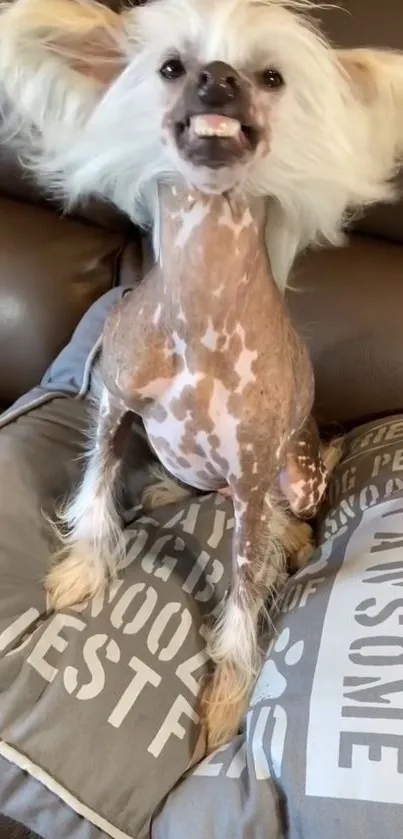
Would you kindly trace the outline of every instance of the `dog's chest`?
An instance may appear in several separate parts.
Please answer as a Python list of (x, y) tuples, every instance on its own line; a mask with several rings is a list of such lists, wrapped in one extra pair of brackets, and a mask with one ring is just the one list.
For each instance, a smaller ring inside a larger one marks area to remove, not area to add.
[[(183, 310), (187, 326), (182, 328), (182, 320), (171, 333), (172, 375), (160, 386), (158, 377), (146, 387), (146, 395), (152, 399), (141, 414), (152, 447), (165, 468), (182, 482), (204, 491), (213, 491), (228, 485), (235, 485), (251, 466), (245, 465), (245, 445), (254, 457), (252, 484), (256, 481), (260, 458), (259, 447), (264, 426), (265, 450), (277, 450), (279, 430), (286, 427), (293, 395), (290, 383), (293, 375), (288, 343), (276, 347), (276, 354), (267, 353), (273, 339), (267, 335), (266, 319), (253, 318), (253, 328), (242, 318), (239, 305), (229, 298), (225, 307), (210, 304), (209, 313), (204, 313), (201, 325), (199, 316), (191, 322), (192, 311), (185, 301)], [(265, 291), (257, 296), (261, 307), (265, 309)]]
[(240, 473), (240, 449), (238, 433), (240, 419), (229, 408), (231, 393), (220, 380), (204, 373), (191, 372), (186, 367), (177, 374), (156, 403), (148, 409), (143, 419), (150, 443), (162, 464), (178, 479), (200, 490), (213, 491), (226, 485), (230, 475), (238, 477)]

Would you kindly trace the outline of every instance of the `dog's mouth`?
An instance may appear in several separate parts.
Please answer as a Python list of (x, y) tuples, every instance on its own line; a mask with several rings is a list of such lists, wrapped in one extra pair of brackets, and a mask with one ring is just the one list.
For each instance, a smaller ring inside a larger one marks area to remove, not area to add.
[(259, 138), (259, 133), (255, 126), (244, 122), (237, 118), (218, 113), (189, 114), (185, 119), (175, 123), (175, 140), (179, 150), (187, 159), (195, 165), (205, 166), (213, 169), (233, 164), (241, 161), (255, 151)]

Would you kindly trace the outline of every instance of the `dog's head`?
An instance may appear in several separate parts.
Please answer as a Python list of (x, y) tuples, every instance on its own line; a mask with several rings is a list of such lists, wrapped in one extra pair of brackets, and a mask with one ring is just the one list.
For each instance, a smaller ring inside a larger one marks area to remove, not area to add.
[[(220, 59), (202, 63), (195, 61), (191, 72), (187, 71), (183, 60), (177, 56), (164, 60), (159, 72), (171, 90), (172, 104), (162, 122), (163, 134), (178, 160), (178, 166), (203, 187), (221, 189), (225, 180), (237, 179), (243, 167), (250, 165), (256, 155), (264, 156), (270, 148), (270, 131), (262, 88), (280, 88), (283, 82), (280, 72), (269, 69), (261, 72), (260, 83), (252, 76), (248, 77)], [(227, 172), (223, 180), (223, 171)]]
[(129, 60), (126, 71), (114, 81), (106, 99), (99, 106), (96, 117), (118, 127), (121, 135), (126, 133), (123, 115), (131, 112), (136, 121), (131, 140), (133, 159), (141, 144), (147, 147), (153, 170), (161, 175), (180, 171), (191, 184), (207, 191), (222, 191), (242, 181), (253, 193), (278, 195), (280, 182), (295, 186), (294, 173), (300, 183), (317, 176), (325, 155), (329, 167), (329, 152), (320, 147), (328, 144), (330, 134), (334, 135), (334, 125), (340, 117), (339, 99), (343, 98), (345, 83), (335, 55), (301, 9), (309, 10), (309, 1), (255, 0), (152, 0), (146, 5), (123, 14), (128, 40)]
[[(276, 67), (252, 62), (252, 57), (241, 64), (234, 51), (231, 64), (228, 59), (228, 50), (223, 43), (214, 50), (209, 50), (208, 21), (200, 28), (200, 38), (193, 47), (186, 41), (175, 49), (164, 51), (158, 71), (159, 82), (163, 90), (158, 98), (161, 103), (161, 138), (174, 165), (194, 184), (207, 191), (221, 191), (245, 179), (246, 174), (252, 172), (254, 163), (265, 158), (270, 151), (273, 110), (285, 84), (282, 74)], [(230, 40), (232, 27), (228, 21), (227, 31)]]
[(25, 128), (30, 125), (36, 146), (35, 166), (45, 180), (62, 188), (68, 199), (75, 201), (93, 193), (108, 198), (137, 220), (143, 220), (141, 198), (148, 184), (182, 173), (191, 184), (208, 192), (222, 191), (241, 183), (250, 193), (271, 197), (270, 232), (277, 253), (273, 255), (274, 269), (281, 283), (297, 249), (319, 238), (335, 241), (346, 210), (388, 197), (388, 183), (403, 147), (403, 59), (400, 55), (371, 51), (335, 52), (310, 20), (310, 0), (156, 0), (115, 13), (93, 0), (13, 0), (0, 16), (0, 72), (7, 95)]

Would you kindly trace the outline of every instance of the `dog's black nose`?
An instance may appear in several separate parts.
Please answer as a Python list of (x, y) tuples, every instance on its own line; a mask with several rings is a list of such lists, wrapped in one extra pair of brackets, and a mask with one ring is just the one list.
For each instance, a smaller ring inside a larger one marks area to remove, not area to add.
[(203, 104), (214, 107), (219, 107), (224, 105), (233, 100), (237, 99), (240, 93), (240, 78), (235, 69), (225, 62), (215, 61), (206, 65), (200, 73), (198, 83), (198, 95)]

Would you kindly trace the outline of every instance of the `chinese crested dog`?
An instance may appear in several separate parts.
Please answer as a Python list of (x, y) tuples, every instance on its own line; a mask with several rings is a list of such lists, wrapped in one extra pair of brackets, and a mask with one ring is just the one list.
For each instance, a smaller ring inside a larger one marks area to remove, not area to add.
[(181, 485), (172, 484), (174, 497), (184, 493), (183, 483), (201, 490), (227, 491), (233, 499), (235, 516), (232, 587), (221, 617), (211, 633), (210, 654), (217, 667), (204, 697), (210, 748), (228, 738), (236, 729), (259, 666), (258, 621), (267, 596), (283, 572), (287, 556), (296, 567), (306, 559), (311, 529), (294, 516), (311, 517), (317, 508), (339, 454), (339, 446), (322, 448), (312, 419), (313, 379), (309, 359), (289, 320), (281, 294), (296, 254), (310, 242), (337, 242), (348, 211), (394, 195), (390, 183), (400, 159), (403, 142), (403, 59), (399, 54), (364, 50), (337, 52), (328, 45), (311, 20), (309, 2), (273, 0), (159, 0), (116, 13), (90, 0), (17, 0), (0, 15), (0, 67), (5, 111), (2, 136), (13, 138), (28, 166), (70, 205), (95, 195), (111, 201), (137, 222), (152, 229), (157, 267), (111, 314), (105, 326), (101, 357), (103, 387), (90, 459), (82, 483), (63, 516), (67, 530), (61, 559), (48, 574), (48, 589), (56, 609), (95, 595), (115, 572), (124, 546), (116, 503), (116, 483), (132, 414), (141, 414), (151, 445), (167, 470)]

